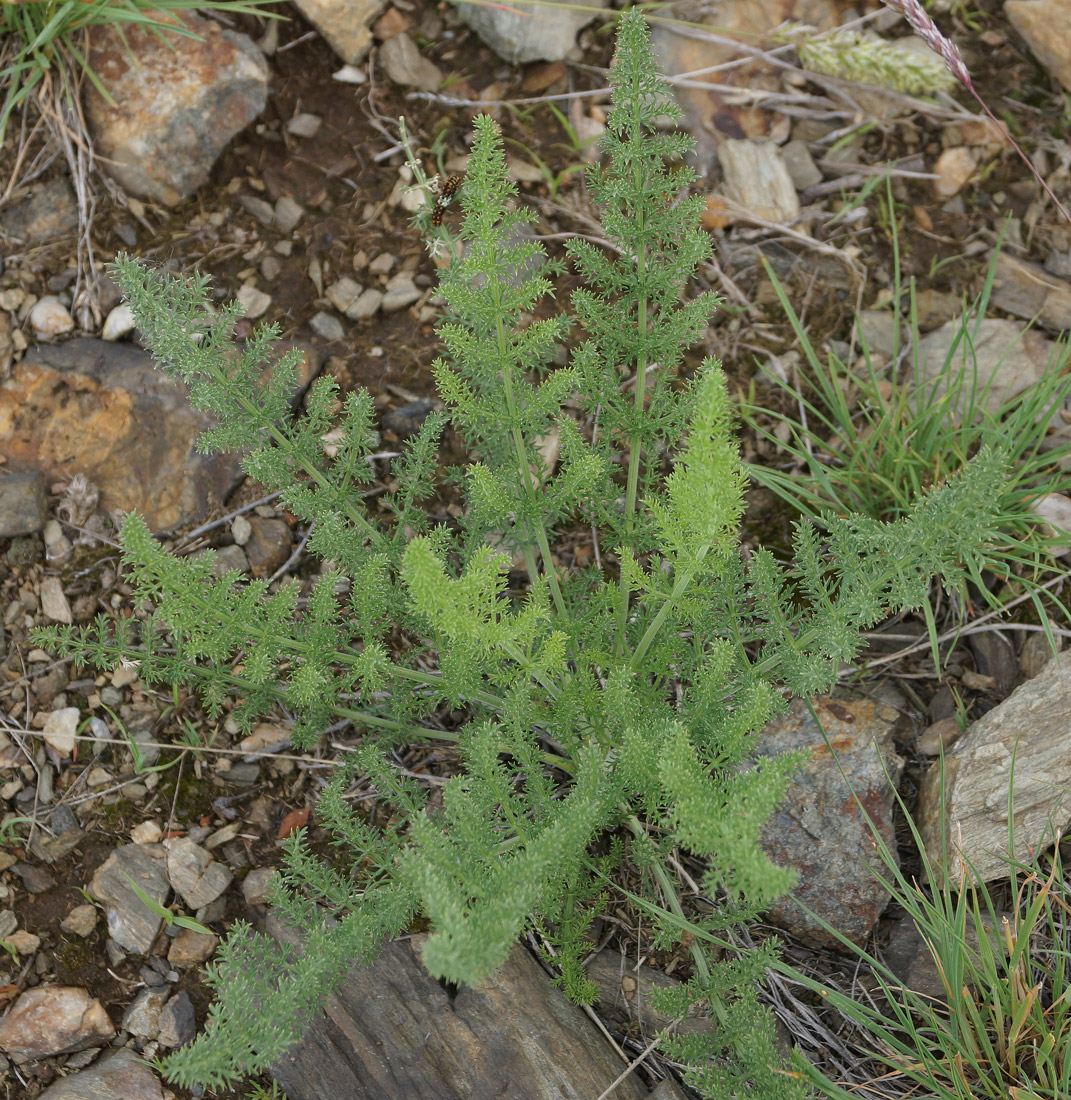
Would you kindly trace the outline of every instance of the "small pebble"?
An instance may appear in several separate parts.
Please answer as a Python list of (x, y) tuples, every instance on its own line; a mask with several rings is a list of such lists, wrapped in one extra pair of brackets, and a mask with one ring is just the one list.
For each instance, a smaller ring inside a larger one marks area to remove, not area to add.
[(244, 209), (264, 226), (271, 226), (274, 220), (275, 212), (270, 203), (254, 196), (243, 195), (238, 199)]
[(21, 929), (4, 939), (4, 944), (13, 949), (20, 955), (30, 955), (39, 948), (41, 942), (40, 937)]
[(353, 320), (360, 320), (374, 315), (380, 308), (384, 298), (383, 292), (375, 288), (367, 288), (346, 312), (347, 317)]
[(962, 735), (963, 731), (956, 717), (947, 717), (934, 722), (920, 734), (917, 745), (919, 752), (928, 755), (938, 755), (942, 749), (948, 750)]
[(394, 312), (410, 305), (421, 297), (422, 292), (415, 284), (411, 276), (407, 274), (400, 274), (389, 281), (380, 308), (385, 312)]
[(322, 120), (319, 116), (309, 113), (299, 113), (290, 119), (286, 125), (287, 132), (297, 137), (306, 138), (313, 138), (322, 126)]
[(258, 289), (254, 284), (246, 283), (237, 291), (236, 298), (244, 307), (244, 318), (254, 320), (262, 316), (267, 310), (271, 304), (272, 300), (271, 296)]
[(238, 546), (243, 546), (248, 542), (252, 532), (252, 528), (248, 519), (243, 514), (235, 517), (231, 524), (231, 532), (235, 542)]
[(47, 562), (54, 564), (61, 564), (69, 558), (73, 550), (70, 541), (65, 535), (60, 524), (55, 520), (50, 519), (45, 523), (43, 533)]
[(63, 931), (85, 938), (91, 934), (97, 923), (98, 915), (96, 906), (89, 904), (82, 904), (74, 908), (63, 920), (60, 925)]
[(135, 326), (135, 317), (129, 304), (121, 303), (109, 313), (104, 323), (102, 331), (102, 339), (109, 342), (117, 341), (132, 331)]
[(162, 828), (158, 823), (150, 819), (141, 822), (130, 830), (131, 839), (134, 843), (143, 845), (154, 844), (159, 841), (162, 834)]
[(341, 341), (345, 335), (342, 324), (334, 315), (321, 311), (314, 315), (310, 322), (310, 326), (317, 335), (330, 342)]
[(362, 84), (367, 81), (367, 76), (364, 71), (350, 64), (347, 64), (332, 74), (332, 79), (342, 83), (355, 84)]
[(242, 883), (242, 891), (247, 903), (251, 905), (261, 905), (266, 903), (268, 899), (269, 884), (276, 874), (276, 870), (271, 867), (260, 867), (250, 871)]
[(975, 158), (970, 149), (964, 146), (956, 146), (945, 150), (938, 158), (934, 166), (934, 171), (938, 178), (934, 182), (935, 193), (940, 198), (949, 198), (958, 194), (976, 171), (977, 165)]
[(39, 339), (50, 340), (72, 331), (74, 327), (74, 321), (68, 309), (57, 297), (49, 295), (38, 300), (29, 312), (29, 320), (35, 334)]
[(276, 203), (274, 213), (274, 219), (276, 227), (286, 234), (294, 229), (304, 216), (304, 209), (293, 199), (288, 196), (281, 196)]
[(282, 262), (276, 256), (270, 255), (265, 257), (261, 260), (260, 267), (260, 273), (266, 282), (272, 282), (278, 277), (282, 270)]
[(339, 312), (346, 313), (363, 292), (363, 288), (354, 280), (345, 276), (325, 289), (325, 296)]
[(40, 587), (41, 605), (43, 612), (54, 621), (70, 625), (73, 621), (72, 612), (59, 578), (55, 576), (48, 576), (43, 579)]

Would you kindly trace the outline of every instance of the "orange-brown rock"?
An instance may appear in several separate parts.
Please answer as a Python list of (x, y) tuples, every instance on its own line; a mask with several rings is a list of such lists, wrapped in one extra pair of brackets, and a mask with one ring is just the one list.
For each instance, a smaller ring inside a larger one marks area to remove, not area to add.
[(88, 66), (97, 74), (114, 102), (108, 102), (94, 86), (87, 85), (87, 113), (97, 155), (109, 171), (129, 192), (173, 206), (204, 184), (215, 160), (230, 140), (260, 114), (266, 104), (268, 72), (263, 56), (247, 36), (228, 31), (194, 13), (172, 11), (167, 17), (157, 11), (157, 18), (180, 22), (198, 38), (169, 33), (165, 39), (126, 23), (91, 26)]
[[(131, 346), (82, 337), (62, 344), (31, 349), (0, 388), (0, 452), (45, 473), (53, 480), (66, 480), (81, 472), (99, 488), (105, 509), (138, 510), (153, 530), (166, 530), (190, 521), (199, 522), (238, 484), (241, 474), (237, 455), (204, 455), (195, 451), (196, 440), (213, 422), (208, 414), (191, 409), (186, 389), (155, 368), (148, 354)], [(307, 354), (299, 368), (303, 386), (318, 368), (317, 358)]]
[(83, 337), (60, 345), (32, 348), (0, 390), (0, 447), (9, 457), (30, 463), (56, 481), (84, 473), (100, 490), (104, 508), (139, 511), (153, 530), (167, 529), (191, 520), (199, 520), (237, 484), (240, 472), (236, 456), (206, 456), (195, 453), (196, 438), (213, 423), (207, 415), (190, 409), (186, 389), (155, 369), (149, 355), (135, 348)]

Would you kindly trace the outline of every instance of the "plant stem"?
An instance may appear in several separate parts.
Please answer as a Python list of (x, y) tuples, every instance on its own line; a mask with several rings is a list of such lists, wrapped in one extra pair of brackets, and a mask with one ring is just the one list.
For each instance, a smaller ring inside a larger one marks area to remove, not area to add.
[[(530, 466), (523, 435), (516, 421), (517, 409), (511, 369), (503, 365), (501, 373), (507, 408), (511, 423), (511, 431), (518, 464), (518, 471), (529, 503), (533, 511), (538, 512), (538, 487), (535, 483), (535, 476)], [(552, 598), (559, 615), (567, 617), (567, 610), (554, 567), (545, 527), (541, 517), (535, 521), (535, 538), (541, 554)], [(496, 312), (496, 335), (499, 353), (503, 362), (508, 361), (509, 351), (502, 316), (500, 286), (497, 279), (489, 280)], [(535, 587), (539, 580), (539, 573), (529, 544), (525, 549), (525, 560), (531, 584)], [(530, 535), (530, 518), (525, 518), (526, 535)]]
[[(644, 408), (647, 367), (647, 316), (648, 300), (645, 288), (637, 294), (637, 330), (636, 381), (634, 395), (635, 428), (630, 436), (625, 506), (625, 546), (631, 548), (635, 524), (638, 484), (641, 456), (641, 434), (639, 426)], [(627, 632), (630, 588), (623, 569), (619, 579), (616, 633), (614, 651), (616, 656), (623, 657), (627, 649)], [(641, 112), (642, 95), (638, 79), (635, 75), (629, 100), (632, 116), (628, 126), (634, 139), (641, 135), (643, 126)], [(644, 287), (647, 256), (647, 244), (640, 244), (636, 255), (637, 275), (636, 282), (639, 287)], [(645, 210), (642, 203), (637, 203), (635, 214), (635, 240), (642, 243), (645, 231)], [(643, 186), (642, 169), (638, 163), (633, 168), (634, 193), (640, 194)]]
[(643, 659), (671, 610), (690, 585), (700, 564), (710, 550), (707, 546), (697, 555), (694, 567), (679, 572), (675, 579), (674, 587), (645, 631), (631, 658), (630, 667), (633, 672), (638, 672), (642, 665)]

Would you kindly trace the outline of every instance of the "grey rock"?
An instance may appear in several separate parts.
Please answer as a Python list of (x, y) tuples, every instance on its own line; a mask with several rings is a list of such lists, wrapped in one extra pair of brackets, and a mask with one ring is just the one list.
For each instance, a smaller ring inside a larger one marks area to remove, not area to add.
[(360, 296), (363, 291), (363, 287), (350, 277), (344, 276), (326, 288), (325, 295), (334, 308), (345, 314)]
[(538, 60), (555, 61), (564, 59), (575, 44), (577, 33), (595, 17), (595, 12), (606, 5), (604, 0), (580, 0), (580, 6), (592, 9), (591, 13), (560, 8), (554, 9), (525, 3), (521, 1), (500, 8), (473, 4), (456, 4), (460, 16), (500, 57), (515, 64)]
[[(244, 574), (250, 571), (249, 561), (242, 547), (230, 544), (212, 551), (213, 559), (213, 572), (216, 577), (222, 577), (228, 572), (235, 569)], [(197, 556), (209, 552), (202, 550)]]
[(134, 891), (127, 876), (147, 895), (162, 906), (170, 895), (170, 885), (167, 878), (166, 853), (160, 845), (127, 844), (115, 850), (93, 876), (89, 889), (90, 894), (105, 905), (109, 934), (118, 946), (132, 953), (147, 954), (159, 931), (161, 919), (145, 906)]
[(281, 274), (283, 267), (282, 261), (276, 256), (270, 255), (265, 257), (261, 260), (259, 270), (263, 279), (268, 282), (273, 282)]
[(221, 921), (226, 914), (226, 899), (224, 895), (220, 896), (196, 912), (195, 917), (198, 923), (207, 926)]
[(281, 196), (276, 203), (274, 213), (275, 226), (284, 233), (292, 232), (300, 222), (304, 215), (304, 210), (294, 199), (288, 196)]
[(213, 953), (218, 943), (218, 937), (198, 932), (192, 929), (181, 929), (173, 940), (169, 949), (167, 959), (172, 966), (184, 969), (205, 962)]
[(28, 863), (21, 861), (12, 865), (11, 869), (21, 880), (26, 892), (32, 895), (43, 893), (52, 888), (56, 885), (56, 880), (44, 869)]
[(380, 305), (383, 312), (394, 312), (410, 305), (419, 299), (423, 292), (415, 284), (411, 275), (401, 274), (391, 279), (387, 284), (386, 291)]
[(687, 1100), (686, 1094), (672, 1077), (666, 1077), (649, 1093), (648, 1100)]
[[(40, 587), (41, 609), (46, 616), (56, 622), (71, 624), (73, 620), (72, 611), (65, 594), (59, 577), (52, 575), (44, 577)], [(73, 729), (70, 736), (73, 738)]]
[(249, 563), (250, 570), (255, 577), (261, 578), (273, 575), (287, 560), (291, 551), (291, 535), (289, 527), (282, 520), (250, 515), (248, 519), (251, 530), (250, 536), (242, 549)]
[(329, 342), (343, 341), (345, 334), (341, 322), (332, 314), (322, 311), (315, 314), (310, 321), (310, 326), (315, 333), (323, 339)]
[(812, 157), (806, 142), (794, 138), (780, 148), (780, 154), (794, 186), (797, 191), (803, 191), (820, 183), (823, 177)]
[(194, 1009), (188, 994), (184, 991), (179, 991), (167, 1004), (160, 1015), (158, 1037), (161, 1046), (172, 1049), (185, 1045), (193, 1039), (196, 1033), (196, 1025)]
[(360, 320), (374, 315), (381, 308), (384, 298), (383, 292), (378, 289), (369, 287), (365, 290), (352, 304), (346, 312), (347, 317), (352, 320)]
[(127, 728), (127, 734), (138, 746), (142, 766), (151, 766), (157, 762), (161, 753), (154, 730), (154, 720), (149, 717), (143, 717), (131, 721)]
[[(599, 1016), (620, 1028), (638, 1026), (644, 1035), (653, 1036), (671, 1024), (674, 1018), (660, 1013), (651, 1007), (649, 1000), (652, 991), (680, 988), (680, 981), (652, 967), (643, 964), (636, 970), (635, 962), (612, 950), (603, 949), (585, 967), (586, 976), (599, 987)], [(710, 1027), (709, 1019), (688, 1017), (675, 1028), (674, 1034), (706, 1033)]]
[[(1033, 330), (1027, 330), (1016, 321), (985, 318), (972, 327), (972, 339), (955, 341), (961, 325), (951, 322), (923, 337), (918, 344), (918, 385), (929, 384), (945, 373), (953, 375), (960, 370), (973, 371), (976, 362), (978, 392), (986, 394), (985, 407), (994, 414), (1008, 401), (1038, 384), (1048, 371), (1056, 367), (1058, 346)], [(944, 386), (935, 386), (934, 399), (943, 395)], [(1054, 426), (1062, 421), (1057, 410), (1053, 417)], [(962, 416), (962, 406), (953, 411), (957, 417)], [(952, 371), (945, 365), (950, 359)]]
[(95, 928), (97, 923), (97, 907), (91, 904), (87, 903), (76, 906), (61, 922), (61, 929), (65, 932), (85, 938), (89, 936)]
[(136, 247), (138, 243), (138, 237), (136, 228), (129, 223), (123, 222), (114, 226), (114, 233), (127, 248), (132, 249)]
[(286, 124), (286, 129), (289, 134), (302, 138), (312, 138), (319, 132), (323, 121), (320, 116), (309, 113), (299, 113), (291, 118)]
[(1004, 696), (1011, 692), (1019, 677), (1018, 661), (1012, 644), (996, 632), (981, 632), (968, 636), (968, 642), (975, 660), (977, 671), (982, 675), (992, 677), (995, 682), (994, 688), (997, 694)]
[(185, 837), (172, 842), (167, 852), (167, 869), (171, 884), (183, 899), (188, 908), (197, 910), (207, 905), (221, 895), (228, 887), (233, 877), (232, 872), (225, 866), (217, 861), (206, 851)]
[(6, 236), (28, 244), (37, 244), (75, 231), (79, 222), (75, 197), (67, 176), (58, 176), (50, 181), (35, 188), (28, 197), (4, 209), (0, 214), (0, 230)]
[[(351, 968), (331, 1004), (331, 1014), (317, 1013), (301, 1042), (272, 1067), (272, 1074), (292, 1100), (320, 1100), (337, 1097), (378, 1096), (420, 1097), (505, 1096), (536, 1100), (561, 1100), (562, 1096), (596, 1098), (619, 1076), (622, 1066), (615, 1053), (575, 1005), (569, 1004), (544, 976), (532, 956), (516, 944), (505, 963), (475, 989), (464, 987), (451, 997), (425, 969), (420, 958), (420, 936), (409, 941), (388, 943), (372, 965)], [(642, 1100), (648, 1089), (630, 1074), (613, 1090), (613, 1100)], [(293, 942), (269, 915), (268, 930), (285, 942)]]
[(414, 87), (427, 92), (437, 91), (442, 81), (442, 74), (436, 66), (421, 54), (412, 39), (403, 32), (387, 40), (379, 49), (379, 59), (390, 79), (395, 83), (403, 87)]
[[(1064, 832), (1071, 821), (1062, 790), (1071, 771), (1071, 740), (1067, 735), (1067, 716), (1071, 711), (1071, 650), (1054, 658), (1037, 674), (972, 725), (945, 756), (943, 772), (936, 761), (921, 779), (916, 819), (938, 883), (950, 875), (958, 885), (964, 861), (972, 865), (982, 881), (1007, 877), (1008, 809), (1013, 758), (1014, 858), (1025, 863), (1051, 836), (1050, 827)], [(952, 864), (950, 869), (943, 864), (946, 850)]]
[(890, 310), (861, 310), (857, 316), (858, 325), (864, 343), (873, 359), (887, 361), (891, 360), (896, 351), (899, 320), (898, 316)]
[(408, 438), (416, 434), (427, 418), (435, 409), (441, 407), (442, 403), (436, 399), (428, 398), (420, 398), (384, 415), (382, 423), (384, 428), (392, 431), (402, 439)]
[(269, 885), (278, 873), (274, 867), (259, 867), (252, 870), (248, 873), (242, 883), (242, 892), (248, 905), (264, 905), (268, 900), (268, 893)]
[(162, 1087), (152, 1071), (134, 1050), (123, 1048), (108, 1055), (89, 1068), (59, 1080), (39, 1096), (39, 1100), (163, 1100)]
[(85, 836), (85, 832), (77, 826), (72, 826), (43, 841), (40, 837), (35, 837), (30, 849), (48, 863), (53, 864), (65, 858), (76, 848), (81, 844)]
[(46, 489), (47, 483), (44, 475), (37, 471), (0, 474), (0, 539), (33, 533), (43, 529), (47, 515)]
[(238, 200), (243, 209), (263, 225), (267, 227), (272, 225), (275, 217), (275, 211), (271, 204), (259, 197), (248, 195), (241, 195)]
[(122, 1029), (141, 1039), (154, 1040), (159, 1033), (161, 1012), (170, 995), (170, 990), (165, 984), (155, 988), (146, 988), (140, 991), (133, 1002), (129, 1005), (122, 1019)]
[(928, 288), (918, 292), (916, 299), (916, 312), (919, 329), (923, 332), (929, 332), (952, 320), (963, 310), (963, 300), (960, 295)]
[(758, 142), (745, 139), (727, 139), (718, 146), (718, 155), (725, 177), (724, 189), (726, 196), (759, 218), (779, 223), (787, 223), (799, 216), (801, 207), (793, 182), (776, 146), (769, 142)]
[(254, 320), (263, 316), (272, 303), (271, 296), (258, 288), (250, 282), (243, 285), (236, 294), (235, 298), (244, 308), (244, 317), (249, 320)]
[(797, 898), (851, 941), (862, 944), (882, 912), (890, 896), (869, 869), (883, 870), (870, 827), (852, 792), (856, 795), (879, 834), (894, 853), (897, 849), (893, 828), (894, 791), (888, 780), (897, 781), (904, 762), (891, 748), (895, 710), (875, 702), (816, 699), (811, 702), (838, 759), (834, 760), (824, 737), (802, 701), (794, 701), (787, 714), (775, 720), (759, 735), (753, 757), (779, 755), (788, 750), (807, 748), (813, 757), (796, 773), (784, 799), (760, 831), (762, 847), (776, 864), (796, 868), (800, 877), (790, 894), (776, 902), (767, 918), (814, 945), (836, 947), (839, 943), (796, 902)]
[(94, 1062), (101, 1055), (101, 1048), (96, 1047), (92, 1047), (66, 1056), (64, 1062), (64, 1070), (71, 1071), (84, 1068)]
[(240, 786), (251, 786), (259, 780), (260, 774), (260, 766), (255, 763), (240, 763), (232, 766), (225, 776), (225, 781)]
[(1036, 319), (1043, 327), (1061, 332), (1071, 326), (1071, 284), (1046, 271), (1044, 267), (1016, 257), (1003, 251), (997, 258), (990, 305), (1026, 320)]
[[(65, 691), (69, 681), (69, 676), (67, 670), (62, 668), (53, 668), (43, 675), (33, 679), (32, 683), (38, 706), (44, 709), (52, 706), (53, 702), (60, 693)], [(57, 830), (53, 830), (62, 833), (62, 829)]]
[[(905, 916), (895, 922), (883, 955), (885, 962), (905, 987), (925, 997), (944, 1002), (948, 995), (937, 968), (929, 946), (910, 917)], [(983, 913), (982, 928), (987, 935), (998, 958), (1003, 957), (1000, 917), (1005, 915), (998, 912), (996, 925)], [(976, 953), (980, 944), (979, 927), (968, 905), (964, 929), (964, 938), (968, 951)]]
[(1004, 13), (1014, 28), (1026, 41), (1031, 51), (1053, 78), (1059, 81), (1065, 91), (1071, 91), (1071, 46), (1063, 20), (1067, 12), (1059, 0), (1007, 0), (1004, 6)]
[[(1028, 679), (1038, 675), (1055, 655), (1053, 649), (1044, 632), (1032, 632), (1027, 633), (1019, 654), (1019, 668), (1023, 676)], [(1056, 634), (1053, 639), (1056, 645), (1056, 654), (1064, 649), (1064, 636)]]

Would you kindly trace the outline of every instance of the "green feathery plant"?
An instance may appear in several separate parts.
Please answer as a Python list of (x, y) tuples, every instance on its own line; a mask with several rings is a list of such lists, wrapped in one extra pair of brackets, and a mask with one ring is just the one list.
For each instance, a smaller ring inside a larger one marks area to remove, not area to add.
[[(965, 304), (940, 369), (925, 378), (918, 366), (919, 333), (913, 283), (908, 296), (908, 366), (902, 374), (895, 350), (889, 368), (875, 363), (861, 335), (862, 369), (852, 369), (830, 349), (824, 360), (814, 348), (776, 275), (766, 268), (806, 363), (806, 392), (795, 381), (775, 379), (799, 410), (799, 415), (778, 418), (791, 432), (787, 439), (769, 426), (769, 414), (753, 401), (742, 406), (742, 415), (753, 428), (787, 455), (793, 468), (750, 464), (749, 474), (811, 520), (818, 521), (823, 512), (861, 513), (879, 520), (893, 520), (909, 513), (919, 492), (940, 481), (985, 446), (1000, 445), (1010, 460), (1010, 472), (995, 503), (1003, 536), (980, 555), (981, 570), (969, 574), (977, 592), (995, 607), (1025, 592), (1044, 625), (1051, 614), (1071, 622), (1071, 612), (1041, 583), (1042, 574), (1063, 572), (1056, 556), (1068, 546), (1069, 536), (1051, 531), (1036, 515), (1035, 503), (1047, 495), (1071, 490), (1071, 440), (1061, 435), (1049, 437), (1050, 422), (1071, 394), (1068, 344), (1058, 344), (1040, 382), (993, 408), (990, 393), (996, 373), (981, 379), (974, 346), (989, 300), (998, 256), (994, 254), (982, 292), (970, 308)], [(1007, 583), (1002, 597), (993, 597), (982, 573), (993, 574)], [(899, 318), (900, 287), (897, 273), (892, 316)]]
[[(207, 557), (178, 559), (164, 551), (136, 515), (124, 522), (124, 563), (147, 617), (41, 631), (38, 644), (98, 667), (136, 658), (144, 682), (198, 685), (210, 714), (226, 709), (243, 730), (280, 702), (300, 717), (293, 740), (306, 746), (342, 715), (365, 737), (325, 790), (317, 814), (344, 853), (329, 865), (314, 856), (304, 832), (288, 840), (277, 911), (303, 934), (304, 951), (288, 953), (242, 924), (231, 930), (210, 976), (217, 993), (204, 1034), (162, 1064), (171, 1081), (212, 1086), (271, 1065), (296, 1041), (310, 1015), (339, 977), (422, 914), (432, 925), (423, 960), (438, 978), (474, 984), (500, 964), (525, 928), (536, 928), (552, 947), (566, 993), (584, 1003), (597, 995), (580, 962), (620, 863), (639, 869), (658, 944), (678, 944), (687, 919), (673, 851), (682, 847), (708, 862), (703, 888), (715, 904), (690, 943), (691, 977), (671, 999), (671, 1015), (703, 1003), (714, 1021), (709, 1037), (666, 1039), (666, 1050), (690, 1065), (686, 1079), (709, 1096), (785, 1100), (806, 1095), (799, 1073), (782, 1071), (757, 990), (775, 947), (740, 955), (718, 934), (754, 916), (791, 886), (792, 876), (762, 853), (758, 830), (783, 795), (799, 756), (747, 762), (754, 734), (795, 695), (826, 691), (860, 647), (860, 633), (894, 611), (923, 605), (933, 575), (955, 584), (995, 536), (994, 507), (1007, 464), (999, 448), (987, 448), (891, 525), (857, 515), (798, 525), (793, 565), (760, 548), (743, 560), (737, 538), (746, 476), (736, 451), (726, 379), (709, 359), (689, 377), (681, 358), (706, 325), (715, 297), (681, 292), (712, 246), (697, 226), (703, 198), (688, 197), (687, 136), (656, 131), (655, 120), (676, 112), (648, 47), (643, 15), (632, 10), (620, 22), (604, 163), (587, 174), (612, 252), (574, 239), (567, 250), (585, 288), (573, 294), (572, 313), (545, 314), (544, 250), (523, 231), (531, 216), (517, 206), (495, 121), (477, 116), (469, 172), (460, 191), (462, 254), (442, 273), (444, 355), (433, 367), (447, 410), (430, 416), (392, 472), (386, 522), (362, 500), (376, 443), (372, 398), (319, 379), (296, 422), (288, 412), (297, 352), (283, 357), (266, 387), (260, 383), (277, 331), (260, 328), (239, 351), (231, 338), (241, 307), (210, 308), (204, 277), (172, 281), (121, 258), (116, 272), (161, 367), (191, 386), (191, 401), (219, 418), (200, 447), (244, 451), (244, 469), (311, 527), (310, 551), (333, 564), (298, 614), (298, 587), (216, 576)], [(433, 809), (419, 784), (399, 774), (383, 749), (428, 738), (455, 743), (463, 765)], [(473, 457), (464, 474), (465, 508), (455, 528), (431, 524), (421, 504), (436, 490), (438, 439), (450, 421)], [(551, 553), (558, 531), (582, 523), (601, 540), (601, 566), (561, 570)], [(345, 800), (354, 775), (365, 774), (394, 813), (385, 828), (371, 828)], [(586, 334), (567, 368), (549, 369), (558, 344), (577, 321)], [(470, 716), (460, 730), (444, 731), (427, 717), (444, 703)], [(552, 467), (538, 444), (556, 429), (561, 462)]]

